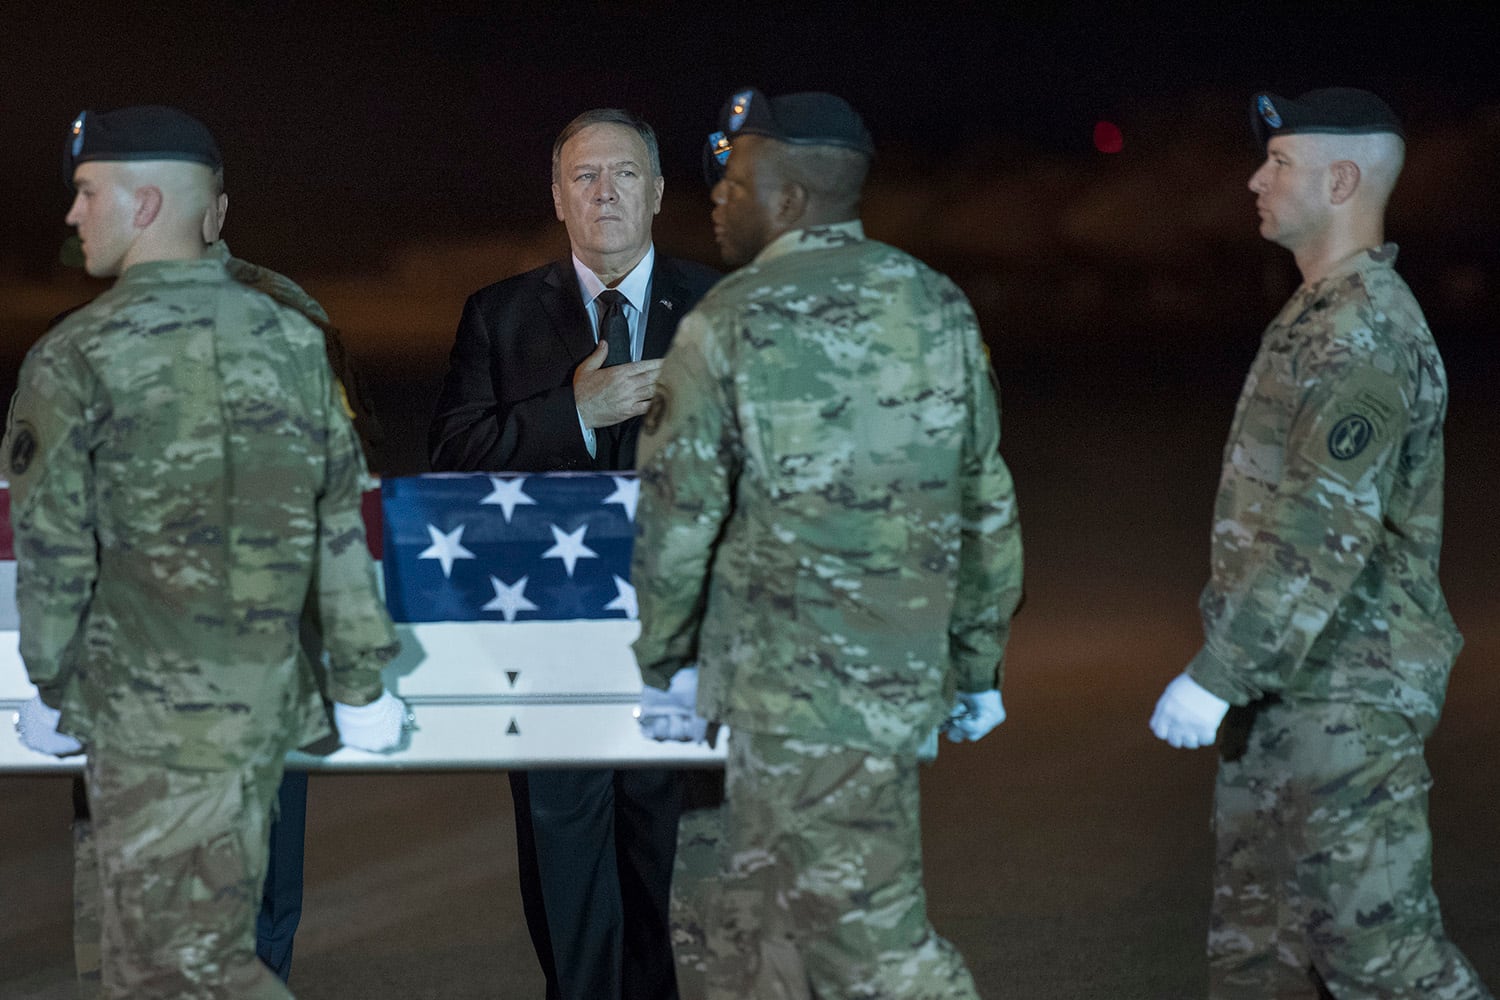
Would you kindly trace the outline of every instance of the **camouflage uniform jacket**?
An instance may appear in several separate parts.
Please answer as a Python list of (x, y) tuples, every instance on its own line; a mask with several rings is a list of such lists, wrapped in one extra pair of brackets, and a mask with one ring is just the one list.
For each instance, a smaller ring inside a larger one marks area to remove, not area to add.
[(11, 482), (22, 656), (45, 701), (62, 709), (61, 729), (94, 748), (179, 767), (226, 768), (300, 745), (329, 732), (315, 677), (298, 639), (305, 608), (321, 630), (331, 663), (325, 691), (334, 699), (360, 705), (380, 695), (380, 668), (398, 648), (393, 628), (378, 595), (358, 503), (368, 475), (325, 359), (322, 333), (302, 316), (231, 280), (222, 258), (152, 262), (132, 266), (111, 289), (68, 317), (33, 346), (23, 365), (3, 447)]
[(998, 688), (1008, 625), (1021, 591), (1021, 544), (1011, 477), (999, 454), (999, 417), (992, 373), (970, 305), (952, 282), (898, 249), (866, 239), (858, 221), (783, 233), (750, 264), (719, 283), (682, 322), (666, 359), (640, 444), (641, 499), (633, 567), (643, 631), (634, 648), (646, 681), (663, 687), (677, 667), (700, 662), (699, 712), (745, 731), (801, 736), (879, 752), (910, 753), (947, 714), (955, 692)]
[(1440, 714), (1450, 668), (1461, 642), (1438, 583), (1443, 475), (1442, 426), (1447, 404), (1446, 374), (1424, 317), (1406, 284), (1393, 269), (1397, 247), (1388, 244), (1353, 257), (1316, 284), (1300, 288), (1269, 327), (1239, 399), (1225, 452), (1213, 526), (1211, 578), (1200, 601), (1207, 640), (1188, 671), (1203, 687), (1239, 705), (1271, 692), (1299, 699), (1363, 703), (1399, 712), (1428, 731)]
[(379, 452), (384, 442), (384, 434), (376, 415), (369, 405), (369, 394), (343, 343), (343, 337), (320, 303), (291, 279), (275, 271), (232, 256), (226, 243), (222, 240), (210, 245), (207, 255), (223, 261), (230, 276), (241, 283), (269, 296), (278, 303), (294, 309), (323, 331), (328, 363), (338, 381), (341, 400), (356, 429), (367, 465), (378, 471), (381, 467), (378, 461)]

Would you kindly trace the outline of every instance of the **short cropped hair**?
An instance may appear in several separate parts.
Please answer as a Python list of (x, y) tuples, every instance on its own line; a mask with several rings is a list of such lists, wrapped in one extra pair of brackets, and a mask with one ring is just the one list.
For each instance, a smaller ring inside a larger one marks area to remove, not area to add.
[(584, 129), (594, 125), (605, 124), (619, 125), (634, 130), (646, 145), (652, 177), (661, 177), (660, 157), (656, 135), (651, 126), (642, 119), (622, 109), (602, 108), (588, 110), (579, 115), (566, 125), (555, 141), (552, 152), (552, 179), (554, 183), (560, 181), (561, 167), (561, 151), (566, 142)]

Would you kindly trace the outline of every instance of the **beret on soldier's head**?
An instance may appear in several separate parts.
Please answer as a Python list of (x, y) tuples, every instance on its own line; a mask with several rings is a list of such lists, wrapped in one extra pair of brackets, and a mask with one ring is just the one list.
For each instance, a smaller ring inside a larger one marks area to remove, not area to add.
[(752, 87), (733, 94), (721, 111), (720, 127), (731, 134), (757, 134), (794, 144), (839, 146), (874, 155), (873, 141), (860, 116), (848, 102), (833, 94), (822, 92), (800, 92), (769, 99)]
[(1269, 93), (1257, 93), (1251, 101), (1252, 126), (1259, 143), (1263, 146), (1276, 135), (1316, 133), (1347, 135), (1389, 133), (1405, 138), (1399, 118), (1383, 100), (1369, 91), (1355, 88), (1334, 87), (1310, 91), (1293, 100)]
[(77, 164), (92, 161), (173, 160), (199, 163), (216, 170), (222, 167), (221, 153), (212, 135), (201, 122), (179, 109), (164, 106), (144, 105), (123, 108), (108, 112), (82, 111), (71, 125), (65, 149), (65, 175), (70, 182)]
[(721, 109), (718, 121), (719, 130), (711, 135), (705, 153), (705, 169), (712, 182), (726, 164), (735, 138), (741, 135), (759, 135), (795, 145), (832, 146), (854, 150), (869, 156), (875, 154), (873, 139), (857, 111), (844, 99), (826, 92), (803, 92), (768, 98), (756, 88), (744, 88), (733, 93)]

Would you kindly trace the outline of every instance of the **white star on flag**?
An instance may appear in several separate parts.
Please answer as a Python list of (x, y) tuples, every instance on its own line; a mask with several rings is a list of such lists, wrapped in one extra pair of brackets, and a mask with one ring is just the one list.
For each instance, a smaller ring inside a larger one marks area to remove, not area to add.
[(465, 527), (462, 523), (450, 533), (445, 534), (429, 523), (427, 527), (433, 544), (419, 554), (417, 559), (435, 559), (439, 560), (445, 578), (450, 577), (454, 561), (458, 559), (474, 559), (475, 555), (460, 544)]
[(523, 596), (529, 577), (523, 576), (513, 585), (507, 585), (493, 575), (490, 579), (495, 591), (495, 597), (481, 607), (485, 611), (501, 611), (506, 622), (513, 622), (517, 613), (523, 610), (531, 611), (538, 610), (538, 606)]
[(639, 479), (611, 476), (615, 486), (614, 492), (603, 500), (601, 504), (619, 503), (623, 508), (629, 521), (634, 521), (639, 498), (640, 484)]
[(554, 524), (550, 526), (556, 544), (542, 554), (542, 558), (558, 558), (563, 559), (567, 575), (572, 576), (578, 558), (597, 558), (597, 554), (582, 543), (587, 529), (587, 524), (580, 526), (574, 533), (565, 533)]
[(503, 478), (490, 476), (492, 492), (480, 501), (481, 505), (501, 505), (506, 524), (510, 523), (514, 508), (518, 505), (535, 505), (536, 501), (522, 491), (527, 477)]
[(613, 576), (618, 596), (604, 606), (604, 610), (624, 610), (628, 620), (636, 620), (639, 614), (636, 590), (631, 584), (617, 575)]

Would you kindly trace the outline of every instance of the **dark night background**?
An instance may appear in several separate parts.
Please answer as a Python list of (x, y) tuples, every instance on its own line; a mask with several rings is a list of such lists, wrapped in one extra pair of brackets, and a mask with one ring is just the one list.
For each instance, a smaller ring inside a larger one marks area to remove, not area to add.
[[(0, 151), (9, 225), (0, 246), (0, 393), (9, 396), (21, 356), (53, 315), (104, 287), (58, 262), (69, 195), (60, 175), (64, 130), (79, 109), (169, 102), (200, 116), (223, 146), (231, 208), (225, 234), (236, 254), (296, 277), (327, 306), (365, 370), (389, 437), (384, 472), (420, 472), (432, 396), (466, 294), (566, 250), (548, 191), (551, 141), (565, 122), (588, 106), (626, 106), (658, 128), (667, 183), (657, 246), (716, 265), (698, 151), (731, 89), (835, 90), (862, 111), (881, 149), (866, 201), (866, 228), (955, 276), (978, 309), (1002, 385), (1006, 456), (1016, 477), (1027, 547), (1028, 607), (1016, 623), (1005, 688), (1012, 719), (979, 747), (947, 750), (923, 786), (933, 921), (963, 949), (986, 996), (1183, 998), (1202, 994), (1212, 756), (1165, 750), (1144, 728), (1157, 692), (1197, 648), (1195, 598), (1206, 573), (1209, 512), (1233, 400), (1263, 328), (1298, 282), (1289, 254), (1260, 240), (1247, 179), (1259, 161), (1247, 124), (1250, 95), (1346, 84), (1377, 90), (1405, 117), (1410, 151), (1386, 227), (1447, 362), (1451, 387), (1445, 588), (1468, 644), (1456, 668), (1445, 721), (1430, 746), (1438, 888), (1450, 930), (1495, 988), (1500, 982), (1500, 883), (1495, 668), (1500, 642), (1496, 571), (1496, 377), (1500, 372), (1499, 8), (1495, 4), (1259, 2), (1209, 14), (1184, 4), (726, 5), (562, 3), (522, 16), (499, 4), (246, 3), (5, 6), (0, 29)], [(315, 777), (309, 827), (308, 900), (292, 985), (303, 997), (539, 995), (516, 902), (508, 797), (497, 775)], [(68, 971), (66, 781), (0, 777), (0, 934), (0, 995), (63, 997)], [(1120, 153), (1096, 152), (1091, 133), (1101, 119), (1123, 129)]]

